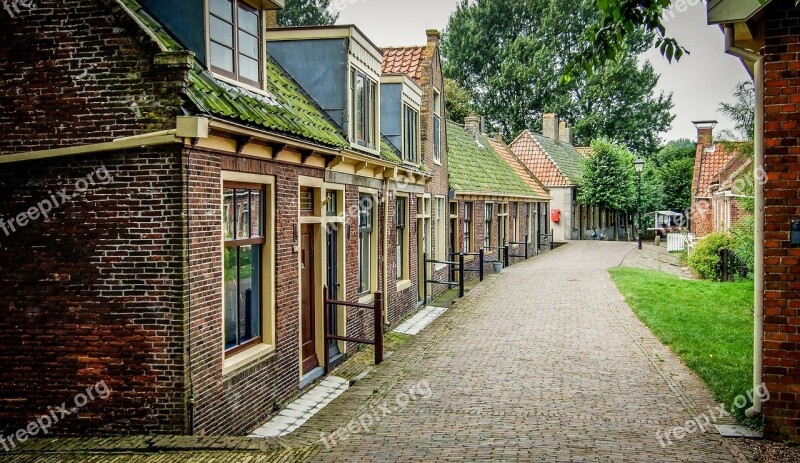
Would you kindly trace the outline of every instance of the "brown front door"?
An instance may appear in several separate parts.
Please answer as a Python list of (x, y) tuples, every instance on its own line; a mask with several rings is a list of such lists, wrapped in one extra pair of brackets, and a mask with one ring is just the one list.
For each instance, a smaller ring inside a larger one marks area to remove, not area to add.
[(302, 373), (305, 374), (319, 366), (317, 357), (315, 340), (316, 330), (315, 306), (316, 298), (314, 271), (314, 234), (312, 225), (303, 225), (301, 232), (301, 287), (302, 301), (301, 312), (302, 334)]

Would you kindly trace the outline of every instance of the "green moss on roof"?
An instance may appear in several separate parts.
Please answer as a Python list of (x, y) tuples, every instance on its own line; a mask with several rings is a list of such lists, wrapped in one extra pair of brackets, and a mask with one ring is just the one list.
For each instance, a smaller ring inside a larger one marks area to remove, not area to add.
[(582, 174), (582, 162), (584, 158), (572, 145), (563, 143), (556, 143), (549, 138), (539, 134), (532, 134), (533, 136), (551, 158), (561, 172), (575, 185), (579, 184)]
[(381, 138), (381, 144), (380, 155), (383, 160), (388, 161), (393, 163), (402, 164), (401, 153), (389, 143), (383, 135)]
[(455, 123), (448, 121), (447, 125), (449, 180), (451, 188), (458, 192), (470, 192), (490, 194), (537, 197), (537, 193), (526, 184), (507, 163), (496, 154), (486, 138), (482, 136), (476, 140), (462, 127)]
[(216, 78), (197, 64), (189, 75), (188, 98), (201, 112), (258, 126), (274, 131), (310, 140), (329, 146), (341, 148), (350, 146), (345, 138), (322, 111), (272, 59), (267, 58), (268, 91), (265, 95), (240, 87), (228, 84)]
[[(245, 88), (228, 84), (216, 78), (196, 60), (189, 74), (189, 81), (185, 95), (200, 113), (226, 119), (269, 130), (280, 134), (314, 142), (331, 147), (342, 148), (350, 146), (345, 137), (323, 111), (275, 61), (268, 57), (267, 62), (267, 91), (263, 93), (251, 91)], [(148, 14), (136, 0), (118, 0), (133, 13), (135, 17), (145, 29), (163, 48), (169, 51), (183, 50), (182, 46), (153, 18)]]

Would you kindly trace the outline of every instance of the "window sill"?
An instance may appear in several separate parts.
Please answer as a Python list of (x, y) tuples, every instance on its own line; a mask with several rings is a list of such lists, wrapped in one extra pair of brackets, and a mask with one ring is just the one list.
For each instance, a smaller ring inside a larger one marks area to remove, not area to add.
[(471, 255), (464, 257), (464, 262), (467, 263), (473, 262), (477, 256)]
[(214, 70), (210, 71), (215, 78), (233, 86), (239, 87), (266, 97), (274, 98), (274, 96), (270, 94), (261, 87), (255, 86), (249, 83), (243, 82), (237, 80), (213, 71)]
[(223, 376), (229, 375), (255, 362), (271, 355), (275, 353), (275, 346), (267, 344), (260, 344), (249, 349), (225, 359), (223, 362)]
[(367, 295), (360, 296), (358, 300), (359, 305), (360, 304), (370, 304), (374, 303), (374, 294), (365, 294)]
[(435, 264), (434, 269), (434, 271), (438, 272), (439, 271), (449, 267), (447, 264)]
[(434, 160), (434, 164), (441, 167), (442, 165), (442, 164), (441, 160), (437, 161), (438, 160)]
[(397, 291), (398, 292), (400, 292), (408, 289), (412, 287), (412, 282), (409, 280), (401, 280), (403, 281), (398, 281), (396, 285)]

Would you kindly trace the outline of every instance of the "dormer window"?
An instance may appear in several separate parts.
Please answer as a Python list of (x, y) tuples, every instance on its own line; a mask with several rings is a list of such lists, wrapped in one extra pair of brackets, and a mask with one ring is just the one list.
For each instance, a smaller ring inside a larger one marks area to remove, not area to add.
[(420, 133), (420, 116), (419, 112), (408, 105), (404, 105), (404, 130), (403, 141), (405, 162), (412, 164), (419, 164)]
[(209, 0), (209, 14), (210, 64), (213, 71), (219, 74), (260, 88), (262, 71), (261, 48), (262, 37), (261, 30), (261, 13), (258, 8), (242, 0)]
[(364, 147), (372, 148), (376, 148), (376, 141), (377, 84), (363, 73), (353, 68), (351, 71), (351, 76), (350, 83), (351, 87), (352, 109), (352, 124), (353, 142)]

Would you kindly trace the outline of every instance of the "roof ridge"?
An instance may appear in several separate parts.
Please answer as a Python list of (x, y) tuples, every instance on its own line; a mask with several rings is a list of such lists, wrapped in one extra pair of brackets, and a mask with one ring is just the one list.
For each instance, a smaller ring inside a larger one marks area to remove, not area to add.
[[(558, 172), (568, 185), (574, 185), (574, 181), (568, 177), (561, 166), (554, 160), (552, 156), (548, 151), (541, 143), (539, 139), (535, 135), (537, 134), (532, 134), (532, 137), (535, 143), (540, 147), (542, 151)], [(545, 135), (540, 135), (543, 137)]]

